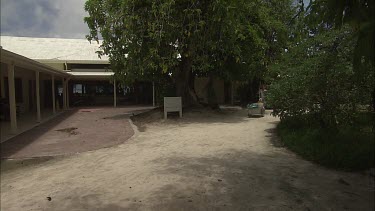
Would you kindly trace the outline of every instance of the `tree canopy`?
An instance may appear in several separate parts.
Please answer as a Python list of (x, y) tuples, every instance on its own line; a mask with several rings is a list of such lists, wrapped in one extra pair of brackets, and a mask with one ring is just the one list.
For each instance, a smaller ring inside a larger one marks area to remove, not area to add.
[[(373, 59), (373, 37), (369, 37), (374, 30), (367, 28), (368, 24), (373, 24), (373, 18), (369, 13), (372, 3), (363, 1), (339, 4), (336, 9), (332, 7), (333, 0), (314, 1), (307, 7), (302, 7), (301, 15), (294, 20), (294, 29), (291, 34), (292, 40), (287, 52), (271, 67), (274, 80), (269, 93), (269, 102), (275, 106), (274, 114), (284, 118), (300, 116), (311, 116), (323, 126), (330, 127), (336, 127), (339, 123), (351, 124), (358, 113), (362, 112), (372, 104), (372, 111), (374, 107), (375, 85), (374, 81), (375, 75)], [(359, 15), (358, 7), (362, 7), (363, 13)], [(358, 25), (365, 25), (357, 29)], [(368, 46), (364, 45), (367, 41)]]
[(269, 64), (284, 50), (288, 37), (286, 24), (292, 14), (291, 0), (255, 0), (251, 1), (241, 0), (214, 0), (210, 1), (190, 0), (137, 1), (133, 0), (88, 0), (85, 5), (85, 9), (90, 15), (84, 19), (90, 29), (90, 34), (86, 37), (91, 41), (97, 41), (102, 37), (102, 51), (98, 53), (109, 55), (111, 67), (115, 72), (116, 77), (122, 81), (131, 81), (143, 79), (152, 80), (157, 80), (164, 77), (171, 77), (176, 87), (176, 94), (183, 97), (184, 104), (197, 101), (192, 83), (195, 76), (214, 76), (226, 79), (246, 79), (255, 75), (262, 77)]

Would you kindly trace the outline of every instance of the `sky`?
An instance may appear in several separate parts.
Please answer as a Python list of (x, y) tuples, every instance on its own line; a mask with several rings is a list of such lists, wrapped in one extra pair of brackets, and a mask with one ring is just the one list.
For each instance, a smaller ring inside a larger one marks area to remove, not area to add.
[(25, 37), (44, 37), (67, 38), (80, 38), (85, 39), (85, 35), (87, 35), (89, 31), (88, 26), (84, 23), (83, 18), (88, 15), (84, 9), (85, 0), (1, 0), (1, 35), (5, 35)]
[[(85, 35), (87, 35), (89, 31), (88, 26), (84, 23), (83, 18), (88, 15), (84, 9), (85, 0), (0, 0), (1, 4), (1, 11), (0, 15), (1, 21), (1, 35), (17, 36), (22, 37), (44, 37), (67, 38), (80, 38), (85, 39)], [(303, 0), (307, 5), (310, 0)]]

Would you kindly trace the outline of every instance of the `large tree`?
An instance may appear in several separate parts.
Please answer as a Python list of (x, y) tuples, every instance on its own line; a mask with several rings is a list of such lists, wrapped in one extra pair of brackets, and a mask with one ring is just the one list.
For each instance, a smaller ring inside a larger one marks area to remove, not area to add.
[[(335, 127), (341, 124), (350, 124), (363, 109), (364, 105), (372, 104), (372, 112), (375, 102), (374, 98), (375, 88), (374, 79), (375, 75), (374, 62), (374, 18), (371, 13), (374, 8), (373, 2), (367, 1), (352, 1), (338, 2), (334, 0), (316, 0), (306, 7), (301, 0), (301, 8), (293, 20), (294, 28), (291, 35), (293, 41), (281, 59), (271, 68), (275, 79), (268, 94), (269, 100), (275, 107), (274, 114), (283, 118), (292, 117), (313, 117), (324, 127)], [(339, 4), (334, 6), (335, 2)]]
[(261, 75), (270, 61), (282, 50), (286, 35), (285, 21), (291, 13), (290, 0), (277, 1), (269, 0), (214, 0), (210, 1), (194, 0), (167, 0), (157, 1), (147, 0), (143, 1), (129, 0), (88, 0), (85, 5), (85, 9), (90, 15), (84, 19), (90, 29), (90, 33), (87, 37), (90, 41), (102, 38), (102, 51), (98, 53), (109, 55), (111, 67), (115, 72), (117, 78), (123, 81), (132, 81), (138, 79), (156, 79), (162, 77), (171, 77), (176, 87), (176, 94), (183, 97), (184, 104), (198, 103), (193, 84), (195, 75), (203, 75), (211, 77), (216, 76), (228, 79), (237, 78), (247, 78), (255, 74)]

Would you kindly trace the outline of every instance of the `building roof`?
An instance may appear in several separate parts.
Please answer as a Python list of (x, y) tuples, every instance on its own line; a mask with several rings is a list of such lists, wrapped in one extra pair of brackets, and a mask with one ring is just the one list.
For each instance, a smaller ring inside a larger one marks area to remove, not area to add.
[(78, 76), (112, 76), (115, 74), (112, 72), (75, 72), (71, 71), (73, 72), (67, 72), (70, 73), (71, 75)]
[(0, 56), (1, 58), (1, 62), (8, 63), (13, 63), (17, 66), (40, 71), (57, 75), (64, 76), (71, 76), (71, 74), (67, 74), (69, 73), (54, 68), (41, 63), (26, 57), (9, 51), (4, 49), (0, 48), (1, 52)]
[(0, 38), (0, 43), (3, 49), (7, 50), (34, 60), (40, 61), (44, 61), (71, 62), (77, 62), (82, 61), (96, 63), (108, 63), (109, 61), (108, 56), (103, 56), (99, 58), (96, 51), (100, 50), (98, 43), (94, 41), (90, 43), (87, 39), (76, 39), (54, 38), (44, 38), (24, 37), (2, 36)]

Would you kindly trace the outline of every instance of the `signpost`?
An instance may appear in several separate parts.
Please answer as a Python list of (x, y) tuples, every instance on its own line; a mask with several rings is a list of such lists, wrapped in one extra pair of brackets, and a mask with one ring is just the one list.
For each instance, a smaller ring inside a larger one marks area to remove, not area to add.
[(167, 113), (170, 112), (179, 112), (180, 117), (182, 117), (182, 102), (181, 97), (164, 97), (164, 119), (167, 119)]

